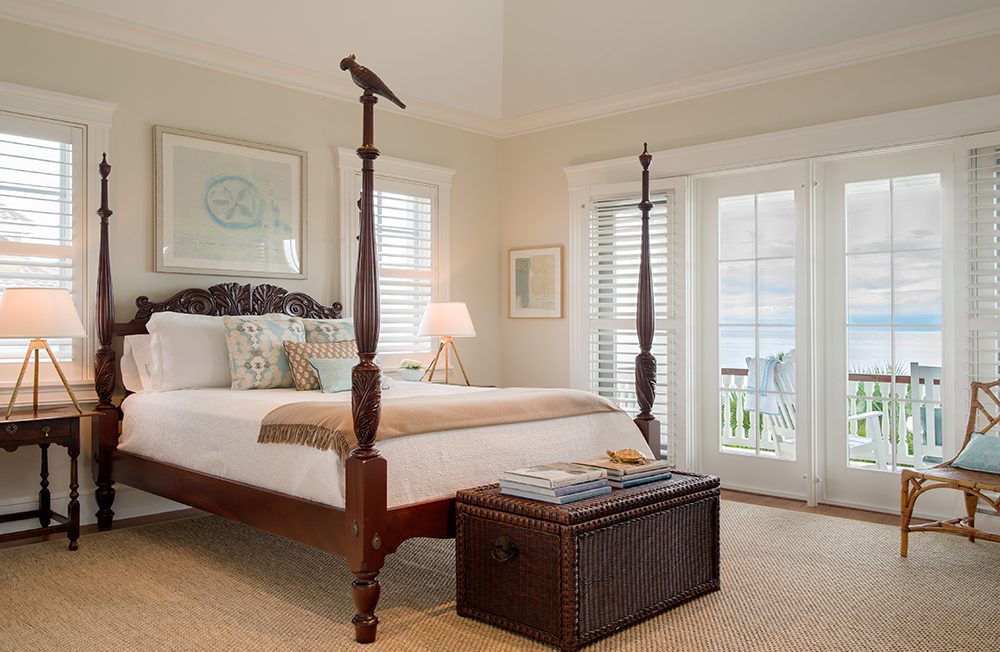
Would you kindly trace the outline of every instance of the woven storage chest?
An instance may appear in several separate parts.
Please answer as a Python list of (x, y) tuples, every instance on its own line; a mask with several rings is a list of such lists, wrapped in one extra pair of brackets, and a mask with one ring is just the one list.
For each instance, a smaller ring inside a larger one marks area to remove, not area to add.
[(675, 473), (671, 480), (613, 492), (609, 495), (560, 506), (501, 494), (496, 484), (458, 491), (456, 507), (456, 552), (457, 610), (460, 616), (473, 617), (571, 651), (687, 600), (719, 588), (719, 479), (711, 476)]

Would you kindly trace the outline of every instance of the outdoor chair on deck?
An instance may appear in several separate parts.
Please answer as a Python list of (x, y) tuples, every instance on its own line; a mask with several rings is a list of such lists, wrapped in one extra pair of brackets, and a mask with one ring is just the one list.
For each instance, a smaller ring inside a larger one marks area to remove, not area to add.
[[(773, 434), (776, 456), (780, 459), (795, 459), (796, 433), (795, 381), (796, 371), (794, 349), (780, 360), (747, 357), (748, 379), (747, 389), (755, 389), (758, 373), (764, 394), (760, 403), (748, 401), (748, 409), (754, 412), (759, 410), (765, 426)], [(886, 468), (887, 453), (880, 420), (883, 414), (877, 410), (848, 415), (848, 423), (865, 422), (866, 437), (858, 436), (856, 426), (853, 434), (849, 434), (849, 458), (874, 458), (879, 469)], [(767, 400), (768, 396), (773, 400), (769, 405)]]
[[(1000, 474), (969, 470), (952, 466), (969, 445), (975, 433), (986, 435), (1000, 424), (1000, 399), (997, 394), (1000, 384), (999, 380), (989, 383), (972, 383), (970, 413), (964, 441), (958, 455), (946, 462), (927, 469), (903, 469), (901, 477), (901, 556), (906, 557), (908, 549), (908, 532), (937, 531), (967, 536), (971, 542), (978, 538), (991, 541), (1000, 541), (1000, 535), (989, 533), (975, 528), (975, 512), (980, 500), (989, 505), (1000, 515), (1000, 497), (989, 497), (984, 492), (1000, 492)], [(924, 492), (942, 488), (959, 490), (965, 494), (966, 516), (912, 526), (910, 522), (916, 501)]]
[(910, 391), (913, 410), (913, 415), (908, 419), (913, 438), (914, 459), (915, 465), (929, 466), (943, 462), (942, 445), (942, 419), (940, 387), (942, 369), (938, 366), (925, 366), (913, 361), (910, 368)]

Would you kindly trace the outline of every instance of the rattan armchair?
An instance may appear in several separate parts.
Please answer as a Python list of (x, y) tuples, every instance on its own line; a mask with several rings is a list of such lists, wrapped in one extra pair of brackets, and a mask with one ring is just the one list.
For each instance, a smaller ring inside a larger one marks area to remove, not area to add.
[[(971, 471), (951, 466), (956, 457), (931, 468), (921, 470), (907, 469), (902, 472), (901, 511), (901, 556), (906, 557), (908, 549), (908, 532), (933, 531), (950, 533), (968, 537), (971, 542), (978, 538), (991, 541), (1000, 541), (1000, 535), (989, 533), (975, 528), (975, 513), (980, 500), (989, 505), (1000, 515), (1000, 497), (991, 498), (983, 492), (1000, 492), (1000, 474)], [(927, 491), (943, 488), (954, 489), (965, 493), (966, 516), (911, 526), (910, 521), (917, 498)], [(1000, 384), (998, 380), (990, 383), (972, 382), (970, 413), (962, 450), (968, 445), (974, 432), (986, 434), (1000, 423), (1000, 399), (997, 394)]]

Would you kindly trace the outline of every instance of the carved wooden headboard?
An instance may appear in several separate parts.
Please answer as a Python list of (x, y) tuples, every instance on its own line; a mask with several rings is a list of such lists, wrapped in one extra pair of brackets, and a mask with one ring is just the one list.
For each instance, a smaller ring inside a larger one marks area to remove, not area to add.
[(211, 286), (207, 289), (191, 288), (178, 292), (165, 301), (153, 302), (146, 296), (141, 296), (136, 299), (137, 312), (130, 322), (115, 324), (114, 332), (117, 336), (146, 333), (146, 325), (151, 315), (157, 312), (174, 312), (204, 315), (259, 315), (279, 313), (306, 318), (341, 318), (342, 306), (339, 301), (327, 306), (305, 293), (293, 292), (271, 284), (253, 286), (249, 284), (226, 283)]

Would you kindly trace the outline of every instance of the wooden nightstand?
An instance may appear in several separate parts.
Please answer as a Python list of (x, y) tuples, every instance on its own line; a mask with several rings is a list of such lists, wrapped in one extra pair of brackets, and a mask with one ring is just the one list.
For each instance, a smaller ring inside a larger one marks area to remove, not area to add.
[[(67, 532), (70, 550), (77, 550), (80, 527), (77, 460), (80, 452), (79, 426), (82, 418), (101, 416), (96, 412), (79, 413), (73, 407), (38, 410), (37, 416), (30, 411), (15, 411), (7, 421), (0, 422), (0, 448), (12, 452), (22, 446), (39, 446), (41, 453), (40, 475), (41, 481), (37, 509), (18, 513), (0, 515), (0, 523), (35, 518), (39, 519), (40, 527), (22, 531), (0, 534), (0, 543), (15, 539), (41, 536), (61, 532)], [(69, 502), (66, 516), (54, 513), (51, 508), (48, 474), (48, 449), (51, 444), (56, 444), (67, 448), (70, 461)]]

